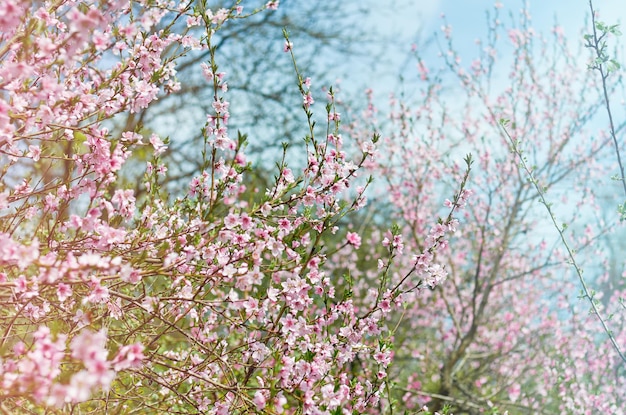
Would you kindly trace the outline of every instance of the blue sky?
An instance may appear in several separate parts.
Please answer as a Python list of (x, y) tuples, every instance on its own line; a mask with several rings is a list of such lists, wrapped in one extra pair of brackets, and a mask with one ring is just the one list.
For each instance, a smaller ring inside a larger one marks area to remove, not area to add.
[[(385, 2), (370, 0), (375, 12), (371, 13), (370, 21), (366, 23), (375, 32), (387, 35), (393, 35), (394, 43), (385, 47), (384, 58), (371, 75), (370, 85), (381, 92), (390, 93), (396, 84), (398, 68), (405, 62), (412, 43), (423, 44), (436, 33), (440, 33), (442, 24), (441, 14), (444, 14), (448, 23), (452, 26), (454, 43), (463, 57), (465, 53), (468, 60), (474, 57), (477, 51), (474, 41), (479, 38), (484, 38), (487, 32), (486, 25), (486, 11), (493, 13), (496, 0), (392, 0)], [(561, 26), (572, 45), (578, 40), (582, 43), (581, 32), (590, 14), (588, 0), (547, 0), (541, 1), (501, 0), (502, 7), (499, 11), (501, 20), (510, 28), (511, 12), (516, 18), (524, 5), (528, 3), (533, 26), (538, 33), (549, 34), (556, 21)], [(626, 21), (626, 3), (619, 0), (594, 0), (594, 8), (600, 12), (600, 20), (611, 25)], [(431, 44), (429, 51), (429, 59), (434, 59), (431, 63), (436, 65), (436, 46)]]
[[(484, 34), (485, 10), (492, 10), (496, 1), (492, 0), (398, 0), (391, 2), (396, 4), (395, 13), (391, 10), (380, 15), (387, 23), (380, 26), (401, 28), (405, 34), (411, 35), (420, 20), (425, 32), (432, 32), (438, 30), (440, 26), (440, 14), (444, 14), (455, 29), (456, 33), (463, 37), (474, 38)], [(516, 13), (527, 3), (535, 25), (538, 31), (549, 31), (555, 21), (555, 17), (561, 25), (565, 27), (568, 35), (576, 35), (584, 23), (585, 17), (589, 15), (589, 6), (587, 0), (564, 0), (524, 1), (516, 0), (512, 1), (502, 0), (501, 15), (505, 18), (510, 11)], [(610, 21), (618, 23), (626, 18), (626, 4), (619, 0), (594, 0), (594, 8), (600, 11), (601, 19), (608, 23)]]

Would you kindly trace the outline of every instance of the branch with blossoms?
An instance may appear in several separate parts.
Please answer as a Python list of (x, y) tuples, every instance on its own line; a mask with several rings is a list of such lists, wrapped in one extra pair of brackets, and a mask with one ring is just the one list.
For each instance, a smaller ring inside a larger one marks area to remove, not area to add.
[(452, 202), (447, 198), (443, 205), (451, 210), (445, 219), (439, 219), (439, 223), (432, 228), (425, 240), (425, 244), (423, 252), (414, 256), (413, 260), (415, 264), (413, 269), (394, 287), (394, 291), (414, 272), (420, 277), (420, 281), (412, 288), (408, 291), (418, 288), (425, 282), (431, 290), (445, 280), (446, 276), (446, 272), (442, 266), (432, 263), (435, 259), (437, 250), (447, 248), (448, 242), (446, 235), (455, 233), (458, 225), (458, 220), (453, 217), (456, 210), (462, 209), (467, 205), (467, 201), (472, 194), (472, 191), (466, 188), (473, 162), (471, 154), (468, 154), (464, 160), (466, 164), (466, 169), (460, 184), (459, 190), (454, 196)]

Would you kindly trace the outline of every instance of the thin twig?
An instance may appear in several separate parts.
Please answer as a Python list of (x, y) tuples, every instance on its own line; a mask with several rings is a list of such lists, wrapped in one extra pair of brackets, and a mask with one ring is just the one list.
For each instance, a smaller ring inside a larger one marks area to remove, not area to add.
[(573, 266), (576, 272), (582, 287), (584, 297), (588, 299), (591, 305), (592, 310), (600, 322), (609, 339), (622, 361), (626, 364), (626, 356), (625, 356), (608, 326), (605, 319), (602, 316), (594, 300), (594, 294), (592, 294), (588, 287), (581, 268), (576, 262), (573, 251), (570, 247), (567, 241), (564, 233), (565, 227), (558, 224), (555, 216), (550, 205), (545, 197), (545, 191), (540, 187), (536, 178), (532, 170), (528, 165), (519, 148), (516, 140), (512, 138), (507, 129), (505, 121), (501, 121), (501, 125), (504, 132), (511, 143), (513, 152), (519, 157), (521, 166), (527, 174), (530, 181), (539, 195), (541, 202), (546, 208), (553, 224), (557, 230), (563, 245), (567, 252), (570, 262)]
[(594, 11), (592, 0), (589, 0), (589, 5), (591, 13), (591, 20), (593, 32), (593, 43), (589, 39), (587, 46), (594, 50), (597, 58), (597, 63), (591, 68), (598, 70), (601, 76), (605, 107), (608, 115), (610, 127), (610, 134), (613, 140), (617, 159), (620, 171), (620, 176), (625, 196), (626, 196), (626, 181), (625, 174), (615, 130), (614, 122), (610, 104), (609, 95), (606, 81), (610, 73), (610, 69), (605, 67), (603, 62), (606, 62), (607, 57), (603, 51), (603, 46), (601, 45), (602, 39), (608, 32), (598, 36), (595, 17), (595, 9)]

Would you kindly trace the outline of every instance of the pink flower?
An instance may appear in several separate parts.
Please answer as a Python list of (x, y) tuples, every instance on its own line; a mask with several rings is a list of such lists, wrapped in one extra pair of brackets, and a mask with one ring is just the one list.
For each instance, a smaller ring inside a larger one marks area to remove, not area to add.
[(207, 10), (206, 14), (213, 24), (219, 24), (224, 22), (229, 16), (229, 12), (227, 9), (221, 8), (223, 9), (219, 9), (215, 14), (210, 10)]
[(162, 154), (168, 148), (156, 134), (152, 134), (149, 140), (152, 145), (153, 146), (155, 151), (154, 152), (155, 156), (158, 156)]
[(24, 13), (24, 8), (20, 6), (19, 2), (8, 1), (4, 1), (0, 3), (0, 31), (5, 32), (5, 33), (9, 32), (16, 26), (21, 23), (21, 17)]
[(137, 368), (141, 366), (145, 356), (143, 353), (144, 347), (141, 343), (133, 343), (135, 344), (123, 346), (118, 352), (114, 360), (112, 361), (114, 370), (119, 371), (129, 368)]
[(97, 384), (97, 377), (96, 375), (85, 370), (82, 370), (72, 376), (66, 391), (67, 395), (66, 399), (74, 403), (83, 402), (89, 399), (93, 389)]
[(200, 66), (203, 74), (207, 81), (213, 82), (214, 74), (212, 69), (209, 65), (205, 63), (201, 63)]
[(99, 280), (94, 278), (90, 283), (90, 286), (92, 290), (89, 296), (85, 300), (92, 303), (100, 303), (106, 301), (109, 297), (109, 292), (108, 287), (101, 285)]
[(227, 101), (215, 100), (212, 105), (216, 112), (221, 114), (226, 113), (228, 112), (229, 104)]
[(59, 301), (63, 302), (72, 295), (72, 291), (71, 286), (68, 285), (63, 283), (59, 283), (57, 287), (57, 295), (59, 299)]
[(253, 400), (256, 406), (257, 410), (262, 410), (266, 405), (266, 398), (264, 393), (260, 390), (258, 390), (255, 394)]
[(72, 351), (71, 357), (83, 361), (86, 367), (90, 367), (95, 362), (103, 362), (107, 360), (108, 351), (105, 348), (107, 336), (106, 331), (102, 330), (98, 332), (94, 332), (90, 330), (86, 329), (80, 332), (71, 342), (70, 347)]
[(391, 304), (390, 300), (386, 299), (380, 301), (379, 306), (382, 311), (386, 314), (390, 312), (391, 310)]
[(135, 284), (141, 280), (141, 273), (130, 265), (126, 264), (121, 268), (120, 273), (120, 278), (122, 281), (129, 282), (133, 284)]
[(29, 145), (28, 150), (29, 148), (29, 152), (27, 153), (27, 157), (31, 157), (35, 162), (39, 161), (41, 153), (41, 149), (39, 146)]
[(520, 396), (521, 390), (520, 386), (517, 384), (513, 384), (507, 389), (508, 395), (509, 393), (509, 398), (512, 402), (516, 402)]
[(392, 357), (391, 351), (386, 349), (381, 349), (374, 353), (373, 357), (376, 362), (383, 365), (385, 367), (386, 367), (391, 363)]
[(310, 92), (307, 92), (303, 97), (303, 104), (305, 108), (309, 108), (314, 102), (314, 100)]
[(187, 27), (191, 27), (200, 25), (201, 21), (201, 20), (200, 16), (188, 16), (186, 20)]
[(290, 220), (286, 218), (282, 218), (278, 220), (279, 229), (280, 229), (283, 231), (288, 232), (292, 229), (292, 225)]
[(118, 209), (119, 215), (126, 219), (130, 219), (133, 217), (135, 210), (135, 198), (133, 189), (128, 189), (124, 190), (118, 189), (115, 193), (111, 199), (111, 201)]
[(362, 243), (361, 238), (359, 234), (354, 232), (348, 232), (346, 236), (346, 239), (348, 243), (352, 245), (356, 248), (358, 249)]
[(368, 154), (374, 154), (376, 149), (376, 145), (372, 142), (371, 141), (367, 141), (362, 143), (361, 148), (362, 152)]
[(231, 213), (232, 214), (227, 215), (224, 220), (224, 224), (227, 229), (232, 229), (239, 225), (240, 221), (239, 216)]

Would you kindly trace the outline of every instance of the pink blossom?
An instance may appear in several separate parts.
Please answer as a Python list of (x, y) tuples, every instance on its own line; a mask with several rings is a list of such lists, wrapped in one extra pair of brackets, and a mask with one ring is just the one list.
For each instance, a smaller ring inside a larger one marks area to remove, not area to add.
[(155, 156), (158, 156), (162, 154), (167, 148), (162, 141), (156, 134), (152, 134), (149, 140), (153, 147), (155, 151)]
[(66, 390), (66, 400), (74, 403), (83, 402), (89, 399), (94, 389), (98, 383), (98, 377), (93, 373), (86, 370), (82, 370), (72, 376)]
[(310, 92), (307, 92), (307, 93), (303, 95), (303, 104), (305, 108), (308, 108), (315, 102)]
[(106, 361), (108, 353), (105, 348), (106, 340), (107, 338), (106, 331), (102, 330), (98, 332), (94, 332), (86, 329), (80, 332), (72, 341), (70, 346), (72, 351), (72, 357), (81, 360), (87, 364), (91, 362), (101, 362)]
[(109, 291), (107, 287), (102, 285), (100, 281), (95, 278), (91, 280), (90, 285), (91, 290), (90, 295), (86, 298), (86, 302), (96, 303), (100, 303), (106, 301), (109, 297)]
[(259, 391), (255, 392), (253, 401), (259, 411), (264, 409), (266, 405), (266, 399), (264, 391), (258, 390)]
[(141, 366), (143, 361), (145, 357), (143, 353), (144, 347), (142, 344), (138, 343), (133, 343), (135, 344), (123, 346), (118, 352), (116, 356), (112, 362), (114, 370), (119, 371), (124, 370), (130, 368), (137, 368)]
[(68, 285), (63, 283), (59, 283), (57, 287), (57, 295), (59, 299), (59, 301), (63, 302), (67, 299), (72, 296), (72, 291), (71, 286)]
[(31, 157), (35, 162), (39, 161), (41, 154), (41, 150), (39, 146), (37, 146), (29, 145), (29, 152), (27, 153), (27, 157)]
[(208, 18), (212, 21), (213, 24), (220, 24), (224, 22), (229, 16), (229, 10), (222, 8), (217, 11), (217, 12), (213, 13), (211, 10), (207, 10), (206, 14)]
[(346, 239), (348, 243), (352, 245), (356, 248), (358, 249), (360, 247), (361, 243), (361, 239), (360, 235), (354, 232), (348, 232), (346, 236)]

